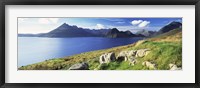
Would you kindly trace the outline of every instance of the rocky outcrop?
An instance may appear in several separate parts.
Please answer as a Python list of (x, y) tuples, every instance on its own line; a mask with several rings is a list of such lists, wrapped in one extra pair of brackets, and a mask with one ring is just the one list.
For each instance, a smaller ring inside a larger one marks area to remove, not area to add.
[(128, 50), (127, 56), (130, 57), (134, 57), (135, 56), (137, 51), (135, 50), (130, 50), (129, 52)]
[(119, 53), (117, 57), (117, 61), (128, 61), (132, 59), (132, 57), (133, 59), (136, 54), (136, 50), (131, 50), (129, 51), (123, 51)]
[(116, 59), (118, 59), (116, 60), (120, 62), (123, 61), (127, 61), (128, 60), (128, 56), (127, 55), (128, 51), (123, 51), (119, 53)]
[(138, 57), (143, 57), (147, 55), (150, 51), (150, 49), (139, 49), (141, 50), (137, 50), (137, 52), (135, 56)]
[(71, 66), (68, 70), (89, 70), (89, 65), (87, 63), (83, 62), (82, 63), (78, 63)]
[(176, 67), (178, 66), (174, 64), (169, 64), (170, 70), (181, 70), (181, 68), (180, 67)]
[[(120, 62), (125, 61), (129, 61), (129, 64), (133, 66), (137, 63), (137, 61), (136, 57), (143, 57), (147, 55), (150, 51), (149, 49), (141, 49), (137, 50), (130, 50), (122, 51), (116, 56), (118, 57), (115, 57), (115, 53), (111, 52), (112, 53), (106, 53), (100, 56), (99, 59), (100, 64), (109, 63), (113, 61), (117, 61)], [(147, 66), (148, 68), (155, 69), (155, 64), (153, 64), (149, 62), (144, 62), (144, 66)]]
[(116, 60), (115, 53), (111, 52), (112, 53), (108, 53), (101, 55), (99, 60), (100, 64), (104, 63), (108, 63)]
[(150, 51), (150, 49), (138, 49), (140, 50), (136, 50), (124, 51), (120, 52), (117, 57), (117, 61), (127, 61), (131, 58), (136, 57), (143, 57), (147, 55)]
[(156, 69), (156, 64), (153, 63), (148, 61), (146, 61), (141, 64), (144, 66), (145, 66), (150, 69)]

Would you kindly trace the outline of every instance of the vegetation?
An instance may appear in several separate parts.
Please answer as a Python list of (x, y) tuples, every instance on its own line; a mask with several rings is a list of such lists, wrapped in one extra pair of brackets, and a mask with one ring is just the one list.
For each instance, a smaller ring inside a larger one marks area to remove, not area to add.
[[(89, 69), (92, 70), (152, 70), (142, 65), (142, 62), (147, 61), (153, 62), (157, 65), (157, 69), (160, 70), (167, 70), (169, 69), (169, 65), (170, 63), (175, 64), (179, 67), (182, 67), (182, 34), (181, 29), (176, 29), (156, 37), (150, 38), (143, 40), (136, 42), (138, 43), (130, 44), (125, 46), (121, 46), (108, 49), (100, 50), (89, 52), (79, 54), (67, 57), (61, 58), (56, 58), (49, 60), (44, 61), (42, 62), (29, 65), (21, 67), (17, 69), (24, 70), (58, 70), (67, 69), (74, 64), (81, 62), (87, 62), (89, 65)], [(138, 63), (133, 66), (130, 65), (129, 62), (124, 62), (126, 61), (120, 62), (112, 62), (100, 65), (99, 60), (99, 56), (105, 53), (113, 52), (117, 54), (122, 51), (127, 50), (133, 50), (144, 49), (147, 48), (151, 50), (151, 52), (146, 56), (141, 58), (137, 58)]]

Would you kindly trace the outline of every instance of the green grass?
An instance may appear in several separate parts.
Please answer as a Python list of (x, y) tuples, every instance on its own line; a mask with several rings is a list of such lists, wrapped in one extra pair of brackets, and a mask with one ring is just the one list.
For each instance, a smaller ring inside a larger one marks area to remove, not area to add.
[[(42, 62), (29, 65), (18, 68), (20, 70), (65, 70), (67, 69), (74, 64), (81, 62), (87, 62), (89, 65), (89, 69), (92, 70), (152, 70), (142, 65), (142, 62), (147, 61), (153, 62), (157, 65), (157, 69), (160, 70), (168, 70), (169, 68), (168, 64), (172, 63), (175, 64), (179, 67), (182, 67), (182, 33), (177, 29), (164, 34), (157, 37), (146, 39), (147, 40), (142, 40), (134, 44), (130, 44), (125, 46), (120, 46), (108, 49), (100, 50), (89, 52), (79, 54), (67, 57), (50, 59)], [(120, 52), (126, 50), (131, 50), (146, 49), (146, 48), (150, 49), (150, 53), (146, 56), (142, 58), (137, 58), (137, 63), (133, 66), (128, 63), (130, 62), (124, 62), (126, 61), (120, 62), (113, 62), (106, 64), (104, 64), (100, 65), (99, 60), (99, 56), (105, 53), (113, 52), (117, 55)]]

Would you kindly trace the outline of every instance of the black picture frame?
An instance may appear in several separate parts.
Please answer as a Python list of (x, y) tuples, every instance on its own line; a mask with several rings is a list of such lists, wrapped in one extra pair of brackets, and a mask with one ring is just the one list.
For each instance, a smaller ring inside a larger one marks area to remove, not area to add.
[[(99, 88), (103, 87), (108, 88), (112, 87), (119, 88), (123, 87), (130, 88), (135, 88), (133, 87), (140, 88), (147, 87), (154, 88), (158, 88), (162, 87), (167, 88), (171, 87), (172, 88), (199, 88), (200, 86), (199, 74), (200, 74), (199, 70), (200, 66), (199, 53), (199, 44), (200, 31), (199, 33), (200, 27), (200, 0), (1, 0), (0, 3), (1, 3), (0, 8), (1, 12), (0, 13), (0, 38), (1, 46), (0, 53), (1, 51), (0, 58), (0, 87), (5, 88), (37, 88), (55, 88), (75, 88), (79, 87), (90, 88), (96, 87)], [(6, 40), (5, 33), (5, 6), (7, 5), (195, 5), (195, 55), (195, 83), (117, 83), (91, 83), (93, 84), (85, 83), (36, 83), (5, 83), (5, 75), (6, 77), (5, 70), (5, 53), (6, 55), (5, 49), (6, 45), (5, 44), (5, 38)]]

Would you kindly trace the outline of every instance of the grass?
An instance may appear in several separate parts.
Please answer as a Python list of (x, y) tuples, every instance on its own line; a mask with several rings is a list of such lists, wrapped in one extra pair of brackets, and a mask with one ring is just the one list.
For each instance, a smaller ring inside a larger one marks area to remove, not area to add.
[[(76, 63), (83, 62), (87, 62), (89, 65), (89, 69), (92, 70), (152, 70), (142, 65), (142, 62), (147, 61), (149, 61), (156, 64), (158, 70), (168, 70), (169, 68), (168, 64), (172, 63), (175, 64), (179, 67), (182, 67), (182, 31), (181, 33), (179, 28), (174, 30), (156, 37), (145, 39), (147, 40), (143, 40), (136, 42), (138, 43), (131, 44), (124, 46), (120, 46), (108, 49), (100, 50), (89, 52), (87, 52), (67, 57), (61, 58), (56, 58), (49, 60), (44, 61), (42, 62), (29, 65), (18, 68), (20, 70), (65, 70), (69, 68), (71, 66)], [(137, 62), (138, 63), (133, 66), (128, 63), (130, 62), (124, 62), (126, 61), (120, 62), (113, 62), (106, 64), (104, 64), (100, 65), (99, 60), (99, 56), (105, 53), (113, 52), (117, 55), (120, 52), (126, 50), (130, 50), (147, 49), (145, 48), (151, 49), (150, 53), (146, 56), (142, 58), (137, 58)]]

